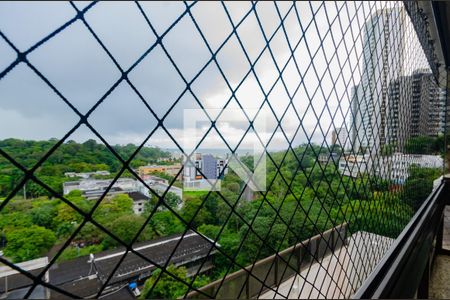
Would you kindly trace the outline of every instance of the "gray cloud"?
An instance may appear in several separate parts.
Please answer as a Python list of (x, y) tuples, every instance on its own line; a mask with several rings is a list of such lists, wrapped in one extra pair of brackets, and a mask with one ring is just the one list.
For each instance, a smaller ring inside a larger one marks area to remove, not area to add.
[[(79, 20), (31, 53), (29, 59), (81, 113), (85, 113), (120, 77), (119, 71), (82, 22)], [(0, 81), (0, 120), (2, 128), (9, 128), (0, 132), (0, 138), (14, 137), (31, 139), (60, 138), (77, 122), (77, 116), (23, 63), (12, 71)], [(310, 61), (306, 44), (312, 50), (317, 49), (328, 28), (322, 6), (316, 18), (319, 28), (319, 35), (313, 25), (309, 27), (295, 54), (304, 83), (297, 93), (282, 124), (289, 138), (293, 138), (299, 124), (304, 126), (309, 137), (317, 121), (309, 104), (319, 113), (325, 105), (325, 98), (330, 95), (332, 114), (339, 104), (346, 111), (349, 106), (348, 96), (338, 101), (349, 82), (351, 70), (346, 70), (347, 78), (332, 78), (328, 74), (321, 84), (325, 97), (319, 92), (313, 97), (312, 95), (319, 82), (312, 68), (305, 74)], [(156, 41), (155, 37), (134, 3), (126, 2), (99, 2), (87, 13), (85, 19), (122, 67), (126, 69), (147, 49)], [(89, 118), (90, 123), (111, 143), (139, 143), (156, 125), (156, 120), (127, 83), (122, 82)], [(75, 15), (75, 10), (67, 3), (31, 3), (1, 2), (0, 7), (0, 29), (22, 52)], [(157, 47), (129, 74), (129, 78), (158, 116), (162, 117), (184, 89), (185, 84), (161, 48)], [(187, 14), (163, 39), (163, 44), (187, 81), (191, 80), (211, 57), (207, 47)], [(233, 29), (224, 10), (219, 2), (198, 2), (192, 9), (192, 13), (213, 51), (217, 49)], [(232, 94), (215, 64), (211, 63), (190, 86), (202, 105), (215, 117), (214, 109), (221, 109)], [(232, 36), (216, 57), (232, 88), (236, 87), (250, 67), (236, 37)], [(183, 2), (142, 2), (142, 7), (159, 36), (186, 10)], [(266, 44), (255, 14), (251, 14), (237, 31), (251, 61), (254, 61)], [(236, 97), (252, 118), (251, 110), (259, 107), (265, 97), (252, 73), (236, 93)], [(190, 93), (186, 93), (164, 121), (165, 126), (178, 138), (182, 139), (184, 109), (200, 107)], [(279, 76), (270, 52), (266, 49), (254, 69), (266, 94)], [(328, 65), (324, 58), (330, 59), (335, 51), (343, 62), (346, 49), (333, 49), (330, 35), (323, 41), (326, 53), (319, 53), (314, 63), (320, 76), (329, 67), (332, 73), (342, 72), (335, 59)], [(260, 2), (255, 6), (266, 37), (270, 37), (280, 22), (273, 2)], [(290, 51), (283, 31), (279, 29), (269, 46), (280, 69), (288, 60)], [(281, 117), (291, 100), (280, 81), (268, 96), (277, 117)], [(302, 30), (293, 9), (284, 23), (292, 47), (302, 38)], [(301, 79), (292, 59), (283, 75), (289, 94), (293, 94)], [(235, 26), (252, 6), (247, 2), (225, 2)], [(15, 59), (14, 51), (0, 38), (0, 69), (4, 68)], [(227, 124), (227, 138), (235, 140), (244, 133), (246, 120)], [(312, 18), (309, 3), (296, 3), (304, 30)], [(162, 131), (158, 131), (149, 143), (163, 147), (174, 146)], [(70, 138), (81, 140), (94, 137), (86, 128), (80, 129)], [(273, 132), (277, 124), (274, 117), (267, 119), (266, 134)], [(325, 129), (331, 125), (331, 116), (325, 115), (319, 120)], [(287, 12), (291, 3), (277, 3), (283, 17)], [(307, 139), (301, 128), (294, 140), (299, 144)], [(345, 117), (341, 114), (334, 119), (335, 126), (340, 127)], [(313, 137), (319, 143), (325, 138), (317, 131)], [(327, 12), (333, 15), (334, 6), (326, 2)], [(300, 123), (293, 109), (306, 118)], [(80, 8), (87, 6), (86, 2), (75, 3)], [(334, 23), (332, 28), (338, 35), (340, 30)], [(284, 138), (278, 136), (277, 141), (281, 146)], [(354, 64), (358, 64), (356, 55), (352, 57)], [(339, 96), (335, 93), (334, 88), (339, 89)], [(232, 107), (236, 106), (234, 98)]]

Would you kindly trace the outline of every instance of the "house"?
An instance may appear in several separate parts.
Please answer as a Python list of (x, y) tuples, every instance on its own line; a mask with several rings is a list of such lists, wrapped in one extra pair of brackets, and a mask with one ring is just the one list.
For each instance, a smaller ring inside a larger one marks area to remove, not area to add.
[(361, 176), (366, 173), (371, 169), (372, 162), (370, 159), (369, 155), (346, 155), (342, 156), (339, 160), (338, 170), (342, 175), (355, 178)]
[(318, 158), (318, 162), (322, 165), (327, 166), (325, 165), (330, 165), (330, 166), (338, 162), (339, 158), (339, 154), (333, 152), (331, 153), (319, 154)]
[(181, 172), (180, 175), (178, 175), (182, 166), (179, 164), (175, 164), (173, 165), (156, 165), (142, 166), (138, 168), (138, 173), (140, 177), (147, 175), (149, 175), (156, 172), (164, 173), (174, 177), (177, 176), (181, 176)]
[(135, 192), (130, 192), (126, 193), (133, 201), (133, 208), (134, 214), (140, 215), (141, 214), (144, 212), (145, 205), (146, 201), (147, 203), (150, 199), (151, 198), (137, 191), (133, 191)]

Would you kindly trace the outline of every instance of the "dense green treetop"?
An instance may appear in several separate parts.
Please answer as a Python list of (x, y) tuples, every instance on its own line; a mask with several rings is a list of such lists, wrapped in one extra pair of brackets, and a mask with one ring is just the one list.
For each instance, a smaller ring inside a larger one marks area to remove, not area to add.
[[(245, 266), (345, 222), (349, 224), (349, 232), (366, 231), (395, 238), (402, 230), (416, 210), (431, 191), (434, 180), (443, 170), (411, 167), (409, 177), (404, 185), (399, 186), (385, 179), (367, 174), (357, 178), (342, 176), (333, 161), (326, 165), (318, 164), (317, 157), (330, 151), (315, 145), (304, 144), (288, 151), (270, 152), (267, 158), (267, 171), (266, 175), (267, 191), (255, 192), (247, 198), (240, 196), (246, 184), (231, 170), (225, 175), (220, 192), (190, 191), (184, 193), (182, 203), (174, 193), (167, 193), (163, 202), (168, 206), (163, 206), (157, 197), (153, 197), (146, 205), (142, 215), (133, 215), (133, 201), (125, 194), (102, 200), (92, 218), (127, 244), (139, 233), (137, 242), (184, 232), (187, 226), (218, 242), (221, 252), (214, 255), (214, 267), (207, 277), (187, 278), (186, 269), (170, 266), (169, 271), (185, 281), (195, 280), (196, 287), (222, 277), (227, 273), (238, 269), (238, 265), (230, 264), (230, 256), (241, 266)], [(0, 231), (5, 255), (15, 261), (21, 261), (45, 255), (53, 247), (64, 242), (83, 221), (83, 216), (61, 200), (49, 197), (42, 188), (34, 184), (27, 184), (28, 200), (21, 199), (19, 195), (11, 200), (0, 213)], [(37, 176), (52, 187), (61, 187), (66, 171), (93, 171), (103, 169), (116, 173), (120, 164), (105, 147), (92, 140), (82, 144), (68, 141), (37, 172)], [(118, 242), (88, 221), (59, 259), (63, 260), (119, 246)], [(174, 298), (184, 295), (186, 286), (158, 269), (146, 282), (142, 297)], [(30, 166), (56, 141), (30, 142), (15, 140), (0, 141), (0, 147), (12, 155), (16, 155), (24, 165)], [(1, 196), (6, 196), (21, 177), (7, 161), (0, 159), (0, 180)], [(80, 191), (73, 191), (65, 197), (83, 212), (89, 212), (96, 201), (85, 199)], [(147, 154), (141, 156), (134, 166), (150, 163), (165, 155), (164, 151), (154, 148), (144, 148)], [(119, 146), (121, 155), (128, 156), (136, 145)], [(242, 160), (249, 168), (253, 169), (253, 158), (245, 155)], [(156, 288), (151, 288), (161, 274)], [(151, 219), (146, 223), (151, 213)]]
[[(70, 140), (60, 145), (36, 171), (35, 175), (57, 192), (61, 192), (63, 182), (69, 180), (64, 175), (65, 172), (89, 172), (101, 170), (107, 170), (114, 174), (119, 171), (121, 167), (121, 163), (107, 147), (103, 144), (98, 143), (94, 140), (89, 140), (83, 143), (79, 143)], [(27, 141), (16, 139), (6, 139), (0, 141), (0, 148), (7, 153), (26, 168), (31, 168), (58, 142), (55, 138), (47, 141)], [(6, 196), (18, 183), (23, 176), (23, 173), (0, 155), (0, 196)], [(131, 162), (131, 167), (136, 168), (143, 165), (157, 163), (159, 158), (170, 158), (170, 153), (154, 147), (142, 147)], [(124, 146), (118, 145), (112, 147), (123, 159), (127, 160), (138, 147), (132, 143)], [(34, 197), (46, 195), (51, 195), (44, 188), (30, 181), (27, 185), (27, 195)]]

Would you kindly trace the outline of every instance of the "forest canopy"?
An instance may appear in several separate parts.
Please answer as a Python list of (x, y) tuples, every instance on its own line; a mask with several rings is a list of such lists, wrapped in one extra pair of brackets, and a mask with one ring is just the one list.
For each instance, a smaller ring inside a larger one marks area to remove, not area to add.
[[(104, 144), (98, 143), (94, 140), (88, 140), (81, 144), (71, 140), (60, 145), (33, 174), (47, 184), (54, 190), (58, 192), (62, 192), (62, 183), (68, 179), (63, 174), (67, 172), (89, 172), (103, 170), (109, 171), (113, 174), (119, 171), (122, 165), (120, 161), (114, 155)], [(46, 154), (59, 140), (53, 139), (46, 141), (27, 141), (16, 139), (6, 139), (0, 141), (0, 148), (25, 168), (30, 169), (43, 158)], [(24, 174), (4, 157), (0, 155), (0, 197), (5, 197), (19, 182)], [(130, 164), (132, 168), (137, 168), (138, 166), (155, 163), (162, 158), (170, 158), (170, 153), (159, 148), (155, 147), (143, 147), (139, 151)], [(129, 158), (136, 150), (139, 147), (131, 143), (123, 146), (119, 145), (113, 146), (113, 149), (125, 160)], [(34, 183), (30, 182), (27, 186), (27, 192), (31, 197), (48, 196), (51, 195), (41, 187)]]

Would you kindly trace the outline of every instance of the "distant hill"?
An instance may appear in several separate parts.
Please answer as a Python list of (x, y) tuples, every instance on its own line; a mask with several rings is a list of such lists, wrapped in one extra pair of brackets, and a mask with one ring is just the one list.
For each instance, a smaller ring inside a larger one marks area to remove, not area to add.
[[(55, 190), (63, 180), (65, 172), (86, 172), (100, 170), (107, 170), (113, 173), (118, 171), (121, 167), (121, 163), (105, 145), (98, 143), (94, 140), (88, 140), (83, 143), (78, 143), (74, 141), (69, 141), (60, 145), (56, 151), (51, 154), (48, 158), (36, 172), (37, 177), (51, 177), (53, 181), (58, 181), (54, 183)], [(44, 141), (30, 141), (15, 139), (0, 140), (0, 149), (5, 152), (26, 168), (30, 169), (59, 141), (55, 139)], [(6, 196), (14, 187), (23, 175), (21, 171), (14, 167), (10, 162), (0, 155), (0, 196)], [(131, 163), (131, 167), (135, 168), (139, 166), (157, 162), (157, 158), (168, 158), (171, 156), (169, 152), (156, 147), (142, 147)], [(138, 147), (132, 143), (124, 146), (117, 145), (112, 148), (126, 161), (130, 156)]]

